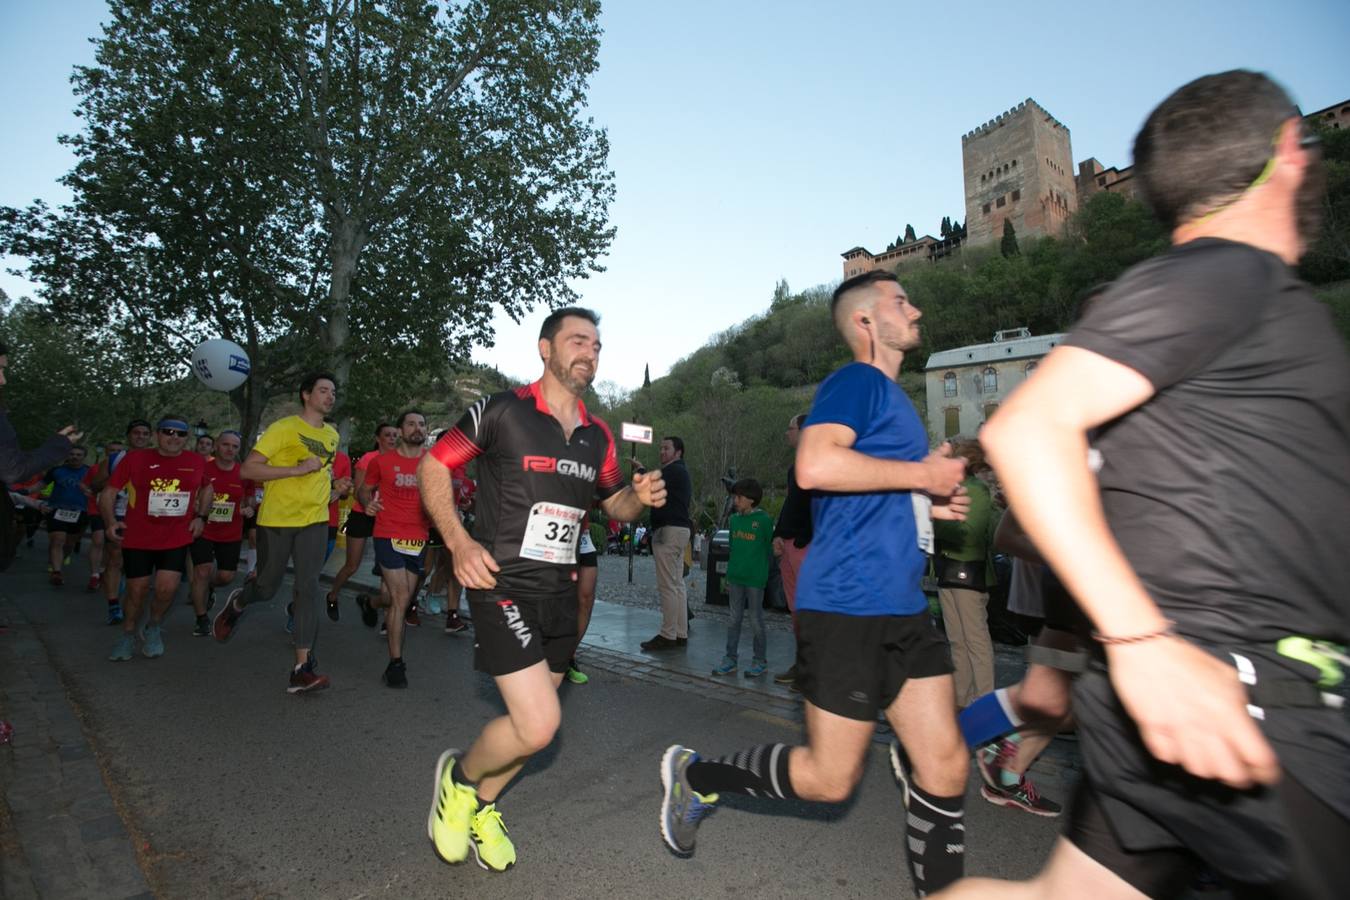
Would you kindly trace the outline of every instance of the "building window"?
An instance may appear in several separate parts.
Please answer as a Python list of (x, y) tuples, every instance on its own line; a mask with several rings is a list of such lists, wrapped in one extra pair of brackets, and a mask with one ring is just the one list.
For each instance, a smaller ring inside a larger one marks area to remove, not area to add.
[(950, 438), (960, 434), (960, 412), (959, 408), (953, 408), (949, 407), (944, 410), (944, 438)]
[(1015, 202), (1020, 200), (1021, 195), (1020, 190), (1014, 190), (1011, 194), (1011, 200)]
[(1106, 183), (1106, 177), (1099, 177), (1097, 180), (1099, 186), (1104, 187)]
[(995, 403), (988, 403), (983, 408), (984, 421), (987, 421), (991, 418), (998, 408), (999, 404)]
[(958, 392), (957, 381), (957, 375), (953, 372), (947, 372), (943, 377), (943, 388), (945, 397), (956, 397)]
[(987, 367), (983, 370), (982, 385), (982, 389), (983, 393), (997, 393), (998, 389), (998, 372), (992, 367)]
[(983, 205), (983, 213), (987, 215), (991, 212), (991, 204), (987, 203)]
[(1006, 202), (1005, 197), (1001, 196), (996, 200), (996, 206), (1000, 208), (1005, 206)]

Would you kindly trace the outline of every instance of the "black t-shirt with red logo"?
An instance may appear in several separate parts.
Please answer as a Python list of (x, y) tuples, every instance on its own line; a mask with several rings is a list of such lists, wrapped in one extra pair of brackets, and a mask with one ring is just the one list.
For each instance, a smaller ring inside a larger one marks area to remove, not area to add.
[(479, 457), (474, 538), (485, 547), (502, 569), (496, 574), (497, 592), (522, 596), (549, 596), (573, 590), (576, 550), (583, 516), (597, 498), (606, 500), (624, 486), (611, 431), (602, 421), (589, 415), (578, 400), (580, 422), (569, 440), (549, 410), (538, 382), (528, 386), (487, 396), (476, 402), (433, 448), (430, 455), (451, 470)]

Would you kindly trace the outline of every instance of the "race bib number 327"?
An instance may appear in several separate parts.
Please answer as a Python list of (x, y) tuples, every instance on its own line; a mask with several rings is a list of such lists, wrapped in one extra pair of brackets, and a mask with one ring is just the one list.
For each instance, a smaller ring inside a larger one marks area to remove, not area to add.
[(575, 565), (578, 533), (584, 510), (550, 502), (535, 503), (531, 509), (521, 544), (520, 557), (561, 565)]

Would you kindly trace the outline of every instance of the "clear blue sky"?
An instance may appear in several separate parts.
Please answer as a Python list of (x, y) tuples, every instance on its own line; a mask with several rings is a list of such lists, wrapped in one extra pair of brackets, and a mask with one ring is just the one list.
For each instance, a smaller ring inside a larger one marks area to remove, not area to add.
[[(883, 2), (742, 2), (610, 0), (605, 7), (600, 70), (593, 82), (590, 113), (609, 130), (618, 195), (611, 211), (618, 233), (601, 274), (579, 285), (586, 303), (601, 312), (604, 347), (598, 378), (631, 387), (641, 383), (644, 362), (656, 378), (715, 334), (765, 309), (778, 278), (798, 289), (840, 278), (840, 252), (858, 244), (880, 251), (911, 222), (919, 233), (935, 232), (944, 214), (964, 218), (960, 136), (1030, 96), (1070, 128), (1075, 162), (1093, 155), (1108, 165), (1128, 165), (1131, 137), (1149, 110), (1173, 89), (1198, 75), (1239, 66), (1267, 71), (1283, 83), (1306, 111), (1350, 99), (1350, 2), (1145, 1), (1126, 4), (971, 2), (946, 6)], [(107, 7), (101, 0), (0, 0), (0, 103), (6, 126), (0, 163), (0, 205), (22, 205), (39, 196), (56, 205), (69, 197), (56, 180), (73, 162), (55, 136), (78, 129), (68, 82), (71, 66), (88, 62)], [(533, 343), (542, 311), (520, 325), (499, 321), (497, 347), (475, 355), (520, 378), (534, 378), (540, 369)], [(2, 274), (0, 284), (11, 296), (34, 292), (23, 280)]]

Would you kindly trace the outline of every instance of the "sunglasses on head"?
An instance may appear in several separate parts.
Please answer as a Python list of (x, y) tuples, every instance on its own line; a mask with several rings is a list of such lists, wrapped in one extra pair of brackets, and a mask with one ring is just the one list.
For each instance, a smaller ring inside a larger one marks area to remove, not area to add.
[(180, 437), (184, 437), (188, 436), (188, 432), (189, 431), (169, 428), (160, 428), (159, 433), (167, 436)]

